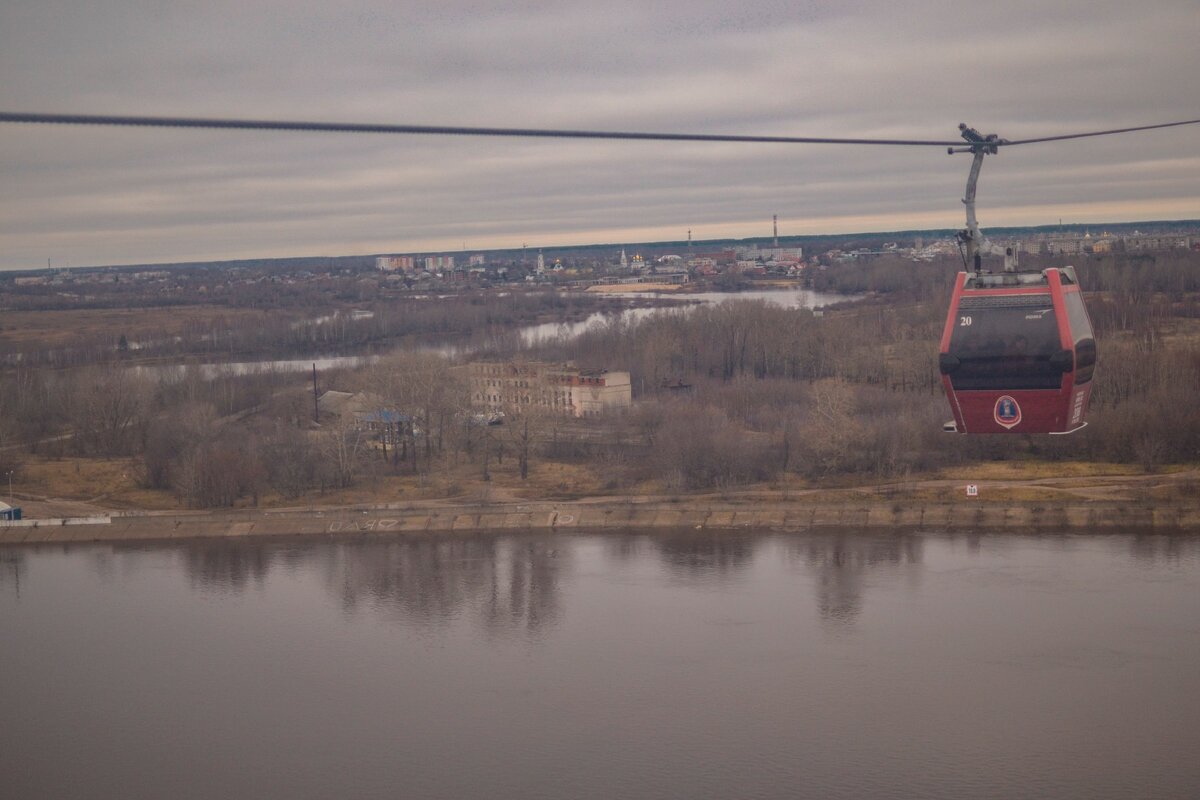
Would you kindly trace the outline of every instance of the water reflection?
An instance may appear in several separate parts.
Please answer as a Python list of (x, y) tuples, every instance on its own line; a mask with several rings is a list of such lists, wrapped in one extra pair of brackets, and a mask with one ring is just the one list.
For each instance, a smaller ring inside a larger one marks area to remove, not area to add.
[(662, 533), (656, 536), (654, 542), (669, 573), (674, 577), (692, 580), (708, 580), (713, 577), (728, 578), (739, 576), (750, 564), (754, 555), (756, 544), (764, 537), (739, 533), (696, 531)]
[(513, 538), (439, 538), (367, 543), (323, 549), (325, 583), (349, 613), (365, 606), (397, 614), (406, 621), (435, 626), (465, 617), (476, 620), (486, 631), (500, 633), (520, 631), (535, 632), (557, 619), (560, 602), (560, 571), (567, 558), (547, 537)]
[(1137, 534), (1130, 537), (1129, 544), (1129, 552), (1140, 562), (1147, 562), (1157, 564), (1167, 563), (1176, 565), (1193, 564), (1200, 559), (1200, 537), (1185, 535)]
[(183, 552), (184, 566), (193, 586), (208, 590), (241, 592), (253, 581), (258, 588), (262, 586), (278, 549), (261, 542), (235, 542), (221, 541), (190, 544)]
[[(180, 547), (182, 564), (193, 587), (204, 590), (239, 593), (252, 586), (261, 588), (274, 568), (283, 567), (289, 571), (310, 566), (349, 615), (368, 608), (398, 617), (401, 621), (434, 627), (462, 618), (473, 619), (489, 632), (535, 632), (558, 619), (560, 604), (560, 573), (570, 557), (548, 537), (440, 537), (386, 541), (374, 540), (335, 544), (287, 545), (265, 542), (197, 542)], [(103, 580), (113, 569), (107, 558), (92, 558), (92, 569)]]
[(837, 626), (853, 625), (861, 613), (868, 580), (873, 572), (888, 572), (904, 565), (919, 567), (923, 560), (924, 536), (902, 535), (877, 537), (853, 533), (790, 538), (785, 540), (788, 553), (792, 558), (802, 562), (815, 575), (817, 592), (816, 605), (822, 619)]
[[(192, 586), (203, 590), (239, 593), (252, 586), (261, 588), (274, 567), (311, 567), (347, 614), (365, 609), (375, 609), (406, 623), (437, 628), (464, 618), (493, 633), (536, 632), (558, 620), (561, 608), (561, 582), (573, 543), (544, 536), (524, 536), (433, 537), (397, 540), (367, 540), (350, 543), (285, 545), (269, 542), (241, 541), (195, 542), (180, 549), (183, 565)], [(822, 620), (847, 627), (860, 617), (871, 576), (923, 563), (924, 537), (916, 535), (877, 536), (858, 533), (774, 537), (765, 534), (683, 530), (605, 537), (604, 553), (619, 565), (631, 565), (655, 554), (669, 577), (692, 584), (749, 580), (755, 556), (764, 542), (778, 542), (786, 559), (801, 564), (815, 579), (816, 607)], [(1139, 558), (1178, 558), (1186, 540), (1168, 537), (1135, 537), (1130, 545)], [(93, 571), (103, 579), (112, 577), (113, 563), (108, 551), (97, 551), (91, 560)], [(971, 553), (978, 553), (978, 542), (968, 542)]]
[(645, 536), (629, 534), (625, 535), (617, 534), (604, 538), (604, 553), (611, 559), (620, 563), (628, 563), (639, 559), (645, 555), (649, 546), (649, 542)]
[(491, 582), (489, 599), (485, 606), (485, 619), (488, 629), (494, 631), (523, 628), (532, 632), (557, 619), (559, 610), (559, 571), (562, 561), (557, 548), (548, 547), (549, 543), (531, 539), (523, 542), (509, 542), (507, 558), (508, 574)]
[(104, 584), (109, 584), (114, 581), (117, 568), (117, 551), (113, 549), (105, 549), (98, 548), (88, 551), (87, 555), (91, 569)]
[(11, 591), (18, 599), (20, 598), (21, 584), (27, 569), (26, 557), (24, 551), (16, 550), (9, 548), (0, 548), (0, 590)]
[[(172, 550), (157, 550), (180, 562), (194, 590), (234, 593), (265, 586), (274, 571), (314, 575), (348, 615), (371, 609), (404, 623), (436, 628), (461, 619), (497, 635), (541, 632), (561, 619), (563, 587), (577, 540), (532, 535), (379, 539), (337, 543), (240, 541), (195, 542)], [(620, 571), (656, 561), (669, 579), (690, 584), (748, 582), (777, 560), (755, 558), (764, 546), (813, 577), (816, 611), (825, 623), (838, 627), (852, 626), (861, 618), (869, 592), (900, 579), (921, 581), (927, 536), (919, 535), (879, 535), (853, 531), (822, 535), (781, 536), (747, 532), (678, 530), (603, 536), (603, 554)], [(1191, 567), (1200, 562), (1200, 536), (1133, 534), (1102, 539), (1102, 549), (1131, 556), (1142, 564)], [(122, 551), (153, 549), (134, 545), (88, 551), (90, 570), (105, 584), (141, 561), (120, 559)], [(979, 535), (934, 537), (944, 544), (962, 543), (973, 560), (1029, 543), (1023, 538), (988, 537), (982, 553)], [(25, 550), (0, 550), (0, 589), (19, 593), (26, 576)], [(1058, 544), (1067, 549), (1084, 540), (1063, 536)]]

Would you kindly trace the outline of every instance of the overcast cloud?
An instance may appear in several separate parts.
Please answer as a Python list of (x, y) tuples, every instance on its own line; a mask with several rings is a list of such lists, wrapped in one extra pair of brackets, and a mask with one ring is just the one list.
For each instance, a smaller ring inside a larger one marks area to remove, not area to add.
[[(1200, 6), (1193, 0), (1077, 0), (993, 3), (874, 0), (835, 2), (681, 2), (445, 3), (205, 2), (12, 0), (0, 6), (0, 110), (820, 136), (954, 138), (958, 121), (1014, 138), (1200, 117)], [(0, 269), (214, 259), (300, 255), (337, 255), (633, 241), (768, 235), (774, 213), (784, 234), (960, 226), (968, 156), (948, 157), (942, 149), (406, 137), (1, 125), (0, 130)], [(1200, 218), (1200, 126), (1074, 142), (1012, 148), (987, 162), (978, 195), (983, 226)]]

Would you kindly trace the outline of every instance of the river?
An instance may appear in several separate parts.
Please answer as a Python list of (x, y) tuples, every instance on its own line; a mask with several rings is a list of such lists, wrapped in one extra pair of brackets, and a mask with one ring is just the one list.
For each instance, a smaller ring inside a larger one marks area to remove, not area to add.
[(1195, 798), (1200, 781), (1200, 538), (1140, 535), (1078, 536), (845, 534), (783, 535), (667, 531), (646, 535), (524, 535), (277, 542), (225, 541), (163, 546), (0, 548), (0, 794), (7, 798), (285, 797), (290, 798), (905, 798), (912, 797)]
[[(184, 378), (190, 370), (197, 370), (202, 378), (209, 379), (225, 374), (242, 375), (267, 371), (294, 372), (311, 370), (315, 363), (318, 370), (360, 367), (378, 360), (380, 355), (364, 356), (332, 356), (298, 359), (283, 359), (179, 365), (144, 365), (130, 368), (140, 375), (177, 380)], [(673, 307), (684, 312), (699, 305), (720, 303), (729, 300), (758, 300), (788, 308), (818, 308), (856, 298), (850, 296), (816, 292), (797, 287), (768, 290), (756, 290), (740, 292), (706, 292), (670, 295), (673, 300), (689, 301), (693, 304)], [(571, 322), (548, 322), (517, 327), (517, 335), (526, 347), (533, 347), (557, 339), (571, 339), (591, 328), (615, 319), (633, 321), (663, 310), (659, 308), (631, 308), (623, 310), (592, 313), (582, 320)], [(452, 357), (469, 354), (476, 346), (451, 342), (420, 344), (417, 349)], [(646, 299), (646, 293), (628, 292), (615, 294)]]
[[(751, 290), (740, 292), (702, 292), (682, 294), (668, 294), (673, 300), (684, 301), (692, 304), (674, 307), (685, 312), (700, 305), (742, 300), (759, 301), (787, 308), (806, 308), (817, 309), (840, 302), (857, 299), (851, 296), (816, 292), (798, 287), (767, 290)], [(519, 332), (522, 340), (527, 346), (533, 346), (556, 338), (567, 339), (580, 335), (589, 328), (604, 324), (613, 319), (629, 321), (637, 320), (663, 310), (659, 308), (633, 308), (615, 312), (597, 312), (580, 321), (568, 323), (546, 323), (522, 327)], [(620, 296), (632, 298), (646, 298), (647, 292), (608, 292), (607, 296)]]

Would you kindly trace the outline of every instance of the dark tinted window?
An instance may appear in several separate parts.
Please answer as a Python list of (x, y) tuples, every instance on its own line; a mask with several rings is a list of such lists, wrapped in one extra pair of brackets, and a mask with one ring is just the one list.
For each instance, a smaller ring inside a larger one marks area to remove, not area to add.
[(1062, 350), (1050, 295), (1024, 295), (963, 297), (956, 316), (949, 351), (953, 359), (943, 366), (955, 389), (1055, 389), (1061, 386), (1063, 365), (1050, 359)]
[(1075, 350), (1075, 384), (1082, 384), (1092, 380), (1097, 354), (1093, 333), (1081, 294), (1077, 292), (1068, 292), (1064, 297)]

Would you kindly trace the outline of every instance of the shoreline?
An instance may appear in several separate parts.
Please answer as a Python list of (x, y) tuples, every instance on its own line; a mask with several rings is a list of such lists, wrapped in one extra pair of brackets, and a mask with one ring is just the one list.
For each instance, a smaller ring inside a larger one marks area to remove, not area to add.
[(1127, 531), (1200, 534), (1200, 503), (1145, 503), (1092, 501), (1070, 503), (1024, 502), (999, 504), (951, 503), (882, 503), (819, 504), (792, 502), (756, 506), (716, 503), (543, 502), (442, 505), (395, 504), (359, 507), (201, 512), (123, 512), (102, 517), (46, 519), (0, 524), (0, 547), (38, 544), (294, 537), (349, 537), (384, 534), (545, 532), (681, 529), (720, 531), (800, 532), (824, 530), (892, 530), (907, 532), (1117, 533)]

